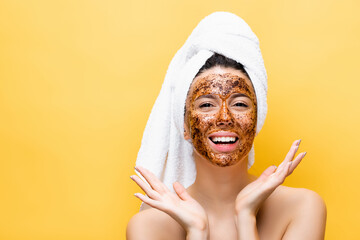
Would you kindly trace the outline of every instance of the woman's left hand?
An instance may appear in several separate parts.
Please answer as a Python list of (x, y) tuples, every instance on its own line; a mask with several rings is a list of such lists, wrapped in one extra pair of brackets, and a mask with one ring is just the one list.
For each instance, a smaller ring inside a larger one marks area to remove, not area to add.
[(236, 200), (235, 207), (237, 218), (244, 216), (246, 217), (251, 216), (253, 217), (256, 216), (258, 210), (262, 204), (270, 195), (276, 188), (284, 182), (285, 178), (291, 174), (298, 165), (303, 158), (305, 156), (306, 152), (299, 154), (294, 160), (294, 157), (298, 149), (301, 140), (296, 140), (292, 145), (290, 150), (286, 156), (284, 161), (280, 164), (278, 168), (275, 166), (271, 166), (266, 169), (257, 179), (249, 184), (244, 188), (241, 191), (237, 196)]

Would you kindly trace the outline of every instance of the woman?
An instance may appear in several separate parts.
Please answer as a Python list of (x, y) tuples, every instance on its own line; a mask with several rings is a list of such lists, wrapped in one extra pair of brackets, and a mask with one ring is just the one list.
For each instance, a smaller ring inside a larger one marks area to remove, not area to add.
[(311, 190), (286, 187), (281, 185), (287, 176), (291, 174), (304, 157), (305, 153), (296, 154), (301, 140), (294, 141), (284, 160), (278, 167), (270, 166), (258, 177), (251, 175), (247, 172), (254, 138), (259, 128), (259, 105), (263, 106), (258, 84), (256, 86), (256, 75), (252, 74), (250, 66), (248, 73), (241, 63), (214, 51), (195, 75), (186, 94), (183, 139), (191, 143), (193, 150), (193, 158), (196, 168), (196, 179), (187, 189), (177, 181), (173, 185), (174, 193), (156, 176), (144, 167), (138, 166), (136, 168), (148, 185), (136, 175), (130, 176), (147, 195), (135, 194), (138, 198), (150, 206), (133, 217), (128, 224), (127, 235), (128, 240), (137, 239), (267, 239), (323, 239), (326, 219), (326, 207), (321, 197)]

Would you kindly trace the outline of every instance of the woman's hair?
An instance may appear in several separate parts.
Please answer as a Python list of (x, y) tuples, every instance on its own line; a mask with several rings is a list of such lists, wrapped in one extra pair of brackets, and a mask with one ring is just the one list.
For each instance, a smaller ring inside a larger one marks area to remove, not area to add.
[(194, 78), (195, 78), (202, 73), (202, 72), (215, 66), (230, 67), (241, 71), (242, 72), (250, 79), (250, 78), (244, 68), (244, 66), (240, 63), (239, 63), (232, 59), (226, 57), (222, 55), (215, 52), (205, 63), (199, 70), (197, 74), (196, 74)]

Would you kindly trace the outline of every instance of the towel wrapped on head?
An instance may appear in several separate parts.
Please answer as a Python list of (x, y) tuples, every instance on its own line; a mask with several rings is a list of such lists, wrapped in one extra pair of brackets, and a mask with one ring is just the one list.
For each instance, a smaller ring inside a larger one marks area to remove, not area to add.
[[(257, 37), (245, 21), (235, 14), (227, 12), (214, 12), (201, 20), (183, 45), (177, 52), (170, 63), (160, 93), (154, 104), (143, 135), (140, 149), (138, 153), (136, 164), (145, 167), (156, 175), (169, 189), (173, 190), (172, 185), (176, 180), (186, 188), (195, 182), (196, 172), (195, 163), (192, 155), (193, 151), (193, 145), (184, 139), (184, 108), (188, 90), (195, 76), (199, 70), (214, 53), (218, 53), (243, 65), (254, 87), (257, 103), (257, 115), (256, 136), (262, 127), (267, 113), (267, 76)], [(254, 146), (253, 144), (248, 156), (248, 169), (254, 162)]]

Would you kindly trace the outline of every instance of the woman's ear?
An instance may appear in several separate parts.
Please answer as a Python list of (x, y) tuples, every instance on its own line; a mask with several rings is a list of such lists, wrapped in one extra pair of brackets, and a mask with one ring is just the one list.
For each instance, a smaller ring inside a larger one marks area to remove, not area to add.
[(190, 140), (190, 135), (188, 127), (186, 123), (184, 121), (184, 139), (186, 140)]

